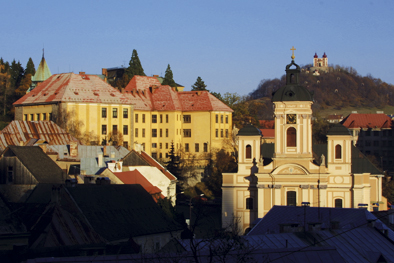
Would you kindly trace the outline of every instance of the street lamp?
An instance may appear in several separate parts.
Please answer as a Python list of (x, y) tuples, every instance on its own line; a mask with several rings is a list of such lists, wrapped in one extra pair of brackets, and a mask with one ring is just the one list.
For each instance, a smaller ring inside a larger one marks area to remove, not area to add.
[[(189, 201), (189, 230), (191, 230), (191, 224), (192, 218), (191, 219), (192, 212), (191, 214), (192, 208), (192, 202), (191, 202), (193, 198), (192, 196)], [(204, 194), (200, 194), (200, 197), (204, 196)]]

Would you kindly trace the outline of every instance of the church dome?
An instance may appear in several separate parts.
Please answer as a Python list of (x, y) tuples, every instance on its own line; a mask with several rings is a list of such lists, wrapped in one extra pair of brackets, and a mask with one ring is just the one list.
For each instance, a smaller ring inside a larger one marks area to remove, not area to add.
[(328, 130), (327, 135), (351, 135), (351, 134), (350, 130), (341, 124), (339, 123), (336, 124)]
[(250, 123), (248, 124), (239, 130), (237, 135), (246, 136), (256, 136), (260, 135), (261, 137), (261, 131), (255, 127), (251, 124)]
[(327, 56), (325, 52), (324, 53), (323, 58), (327, 58)]
[(318, 58), (317, 52), (316, 54), (315, 52), (314, 58)]
[[(297, 64), (294, 63), (294, 59), (290, 64), (286, 66), (286, 85), (280, 88), (272, 94), (272, 102), (281, 101), (313, 101), (313, 92), (308, 91), (307, 89), (299, 84), (299, 80), (300, 68)], [(295, 69), (290, 67), (295, 66)]]

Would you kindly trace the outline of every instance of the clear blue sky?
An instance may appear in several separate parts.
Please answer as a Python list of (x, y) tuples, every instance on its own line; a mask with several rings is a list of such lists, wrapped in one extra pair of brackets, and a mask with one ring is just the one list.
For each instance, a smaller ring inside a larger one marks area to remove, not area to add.
[(315, 52), (321, 57), (326, 52), (329, 64), (354, 67), (361, 75), (369, 74), (386, 82), (394, 84), (393, 64), (394, 30), (394, 1), (364, 1), (360, 0), (318, 1), (235, 1), (229, 0), (169, 1), (100, 1), (3, 1), (0, 11), (1, 23), (0, 57), (7, 61), (19, 60), (24, 67), (31, 56), (37, 68), (42, 55), (42, 48), (45, 47), (45, 57), (52, 74), (84, 71), (89, 74), (101, 74), (101, 68), (128, 66), (133, 49), (137, 50), (146, 75), (164, 75), (167, 64), (171, 65), (175, 81), (185, 86), (187, 91), (200, 75), (209, 90), (222, 93), (229, 92), (245, 95), (254, 90), (262, 79), (270, 79), (283, 76), (286, 64), (291, 62), (291, 46), (295, 47), (296, 62), (300, 65), (312, 63)]

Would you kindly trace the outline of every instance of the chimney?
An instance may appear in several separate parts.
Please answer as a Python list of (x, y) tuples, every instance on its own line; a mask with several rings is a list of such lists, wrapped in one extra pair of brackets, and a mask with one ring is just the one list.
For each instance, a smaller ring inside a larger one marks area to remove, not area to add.
[(73, 142), (68, 143), (70, 144), (70, 156), (73, 157), (78, 157), (78, 146), (77, 142), (71, 141)]
[(107, 146), (103, 146), (103, 154), (104, 156), (108, 156), (107, 151)]
[(106, 68), (102, 68), (102, 75), (106, 76), (107, 78), (107, 69)]
[(153, 75), (153, 77), (158, 78), (160, 76), (158, 75)]
[(103, 155), (104, 154), (100, 153), (98, 155), (98, 165), (99, 167), (103, 167)]
[(86, 75), (85, 72), (79, 72), (79, 75)]

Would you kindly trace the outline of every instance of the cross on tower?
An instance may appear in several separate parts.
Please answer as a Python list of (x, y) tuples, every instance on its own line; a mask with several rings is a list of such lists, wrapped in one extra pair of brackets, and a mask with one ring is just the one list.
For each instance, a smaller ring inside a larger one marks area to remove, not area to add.
[(296, 49), (295, 50), (294, 46), (289, 50), (292, 50), (292, 56), (291, 57), (293, 61), (295, 59), (294, 52)]

